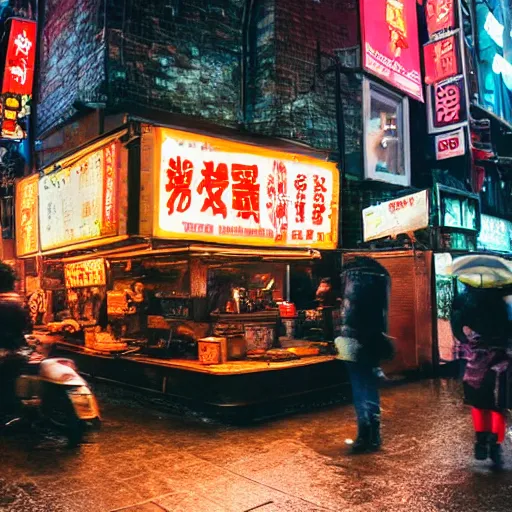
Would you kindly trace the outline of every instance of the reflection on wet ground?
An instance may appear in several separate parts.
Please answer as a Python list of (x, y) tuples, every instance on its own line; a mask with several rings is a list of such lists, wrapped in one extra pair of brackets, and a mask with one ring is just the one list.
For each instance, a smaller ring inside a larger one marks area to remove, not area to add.
[[(122, 510), (146, 512), (161, 510), (198, 512), (235, 511), (313, 511), (326, 510), (355, 512), (508, 511), (512, 500), (512, 466), (509, 462), (502, 473), (493, 473), (486, 464), (472, 461), (473, 436), (468, 410), (463, 406), (459, 383), (447, 380), (417, 382), (384, 390), (382, 398), (384, 447), (381, 453), (352, 457), (346, 455), (345, 439), (356, 434), (351, 405), (333, 405), (242, 427), (222, 424), (180, 407), (171, 407), (154, 400), (149, 408), (141, 395), (102, 386), (97, 388), (105, 419), (102, 431), (92, 436), (79, 451), (66, 450), (64, 441), (50, 432), (38, 432), (38, 439), (32, 433), (0, 438), (0, 511), (99, 511)], [(508, 445), (505, 454), (512, 456)]]

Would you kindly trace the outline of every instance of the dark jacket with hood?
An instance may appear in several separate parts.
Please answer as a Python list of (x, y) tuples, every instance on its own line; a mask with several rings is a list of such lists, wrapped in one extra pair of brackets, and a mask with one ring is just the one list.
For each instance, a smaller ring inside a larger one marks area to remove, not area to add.
[(336, 343), (339, 347), (338, 340), (345, 346), (349, 354), (348, 359), (357, 362), (377, 367), (380, 361), (393, 358), (394, 352), (393, 346), (387, 334), (388, 330), (388, 315), (391, 280), (389, 274), (385, 268), (372, 258), (364, 257), (358, 257), (344, 266), (341, 275), (342, 303), (341, 307), (340, 336)]

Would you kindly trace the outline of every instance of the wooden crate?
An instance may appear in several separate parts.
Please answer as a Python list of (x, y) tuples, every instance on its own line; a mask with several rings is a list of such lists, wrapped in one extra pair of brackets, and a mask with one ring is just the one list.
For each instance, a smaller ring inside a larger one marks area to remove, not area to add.
[(200, 364), (221, 364), (227, 361), (227, 339), (224, 337), (209, 337), (205, 338), (198, 339), (198, 353)]

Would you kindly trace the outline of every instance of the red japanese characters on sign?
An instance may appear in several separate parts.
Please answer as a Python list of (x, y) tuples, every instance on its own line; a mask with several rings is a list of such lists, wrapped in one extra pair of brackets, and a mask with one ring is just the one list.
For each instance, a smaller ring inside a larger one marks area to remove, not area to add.
[(460, 73), (458, 45), (458, 38), (454, 35), (429, 43), (424, 46), (425, 76), (425, 84), (432, 84), (454, 76)]
[(118, 155), (118, 150), (117, 143), (114, 142), (104, 148), (104, 186), (103, 195), (104, 199), (103, 222), (102, 228), (103, 234), (108, 234), (115, 231), (117, 223), (117, 217), (116, 206), (117, 202), (116, 198), (117, 194), (117, 169), (118, 165), (117, 161)]
[(404, 209), (408, 207), (413, 207), (415, 202), (415, 198), (413, 195), (405, 198), (389, 202), (388, 205), (388, 209), (390, 213), (393, 213), (400, 210)]
[(306, 157), (299, 157), (281, 152), (260, 149), (253, 146), (161, 128), (163, 138), (159, 174), (159, 206), (155, 216), (155, 235), (247, 244), (249, 240), (256, 245), (300, 245), (318, 247), (333, 247), (337, 238), (337, 189), (338, 185), (335, 164)]
[(6, 59), (2, 85), (2, 93), (9, 93), (23, 95), (31, 95), (32, 93), (36, 44), (36, 30), (37, 24), (33, 21), (13, 18), (11, 20)]
[(299, 174), (295, 180), (294, 184), (296, 191), (295, 201), (294, 206), (295, 206), (296, 222), (299, 223), (304, 223), (305, 219), (305, 214), (306, 196), (305, 192), (307, 188), (307, 177), (303, 174)]
[(405, 233), (426, 228), (429, 224), (428, 190), (425, 190), (420, 192), (391, 201), (372, 206), (363, 210), (363, 232), (365, 241), (374, 240), (390, 236), (394, 237), (401, 233)]
[(428, 109), (429, 133), (436, 133), (446, 129), (454, 129), (459, 127), (466, 123), (468, 118), (464, 76), (460, 75), (432, 85), (428, 87), (427, 103)]
[(314, 225), (323, 225), (323, 217), (326, 210), (325, 203), (325, 194), (327, 190), (324, 185), (325, 181), (325, 178), (314, 174), (313, 179), (314, 187), (313, 206), (312, 217), (312, 221)]
[(464, 155), (465, 151), (465, 142), (464, 131), (462, 128), (445, 134), (439, 135), (435, 137), (436, 151), (436, 159), (441, 160), (458, 156)]
[(455, 11), (454, 0), (427, 0), (425, 7), (425, 12), (429, 37), (437, 33), (455, 28)]
[(237, 211), (237, 217), (244, 219), (249, 219), (253, 217), (255, 222), (259, 224), (260, 216), (260, 185), (258, 182), (258, 167), (255, 165), (246, 165), (234, 163), (232, 166), (231, 178), (232, 176), (232, 208)]
[(190, 206), (192, 198), (191, 184), (194, 170), (193, 164), (188, 159), (183, 161), (179, 155), (176, 159), (172, 158), (168, 160), (167, 177), (168, 181), (165, 188), (169, 195), (167, 206), (169, 215), (173, 214), (175, 210), (182, 213), (188, 210)]
[(228, 166), (222, 163), (216, 166), (213, 161), (204, 162), (204, 166), (201, 172), (203, 179), (197, 188), (197, 192), (200, 194), (206, 193), (206, 197), (200, 212), (204, 212), (211, 208), (212, 215), (220, 215), (225, 219), (227, 216), (227, 204), (222, 200), (222, 195), (229, 185), (229, 173)]
[(436, 123), (437, 125), (446, 124), (452, 124), (460, 121), (461, 101), (461, 91), (456, 83), (450, 83), (446, 84), (435, 84), (435, 111)]
[(273, 172), (268, 176), (267, 183), (267, 194), (269, 199), (266, 204), (267, 210), (278, 239), (285, 240), (288, 228), (287, 188), (288, 181), (286, 165), (283, 162), (275, 160), (273, 166)]

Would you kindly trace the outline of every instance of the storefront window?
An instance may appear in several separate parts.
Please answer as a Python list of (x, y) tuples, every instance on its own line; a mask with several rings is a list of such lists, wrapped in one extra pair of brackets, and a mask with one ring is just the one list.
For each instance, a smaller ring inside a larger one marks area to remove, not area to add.
[(475, 230), (477, 229), (477, 210), (475, 200), (468, 198), (453, 196), (442, 196), (441, 200), (442, 214), (442, 225), (446, 227), (461, 228)]
[(364, 84), (365, 124), (365, 174), (367, 178), (385, 181), (406, 186), (410, 184), (408, 145), (407, 139), (408, 135), (407, 122), (408, 106), (407, 99), (393, 93), (385, 88), (366, 79)]
[(135, 335), (146, 331), (147, 315), (159, 315), (165, 318), (186, 319), (191, 318), (193, 312), (190, 302), (190, 271), (188, 261), (174, 261), (170, 259), (148, 259), (117, 262), (112, 265), (113, 287), (107, 294), (107, 305), (109, 321), (115, 325), (120, 324), (127, 335)]
[(474, 202), (467, 199), (462, 202), (463, 208), (463, 220), (464, 226), (468, 229), (477, 229), (477, 220), (476, 207)]
[(283, 300), (285, 269), (284, 265), (272, 264), (252, 264), (223, 265), (216, 268), (211, 268), (208, 273), (208, 308), (211, 313), (251, 313), (277, 307), (276, 301)]
[(459, 198), (454, 198), (446, 197), (444, 200), (444, 207), (445, 211), (444, 216), (444, 225), (448, 227), (463, 227), (462, 215), (461, 210), (461, 203)]

